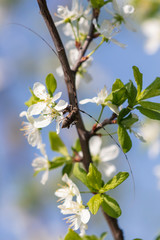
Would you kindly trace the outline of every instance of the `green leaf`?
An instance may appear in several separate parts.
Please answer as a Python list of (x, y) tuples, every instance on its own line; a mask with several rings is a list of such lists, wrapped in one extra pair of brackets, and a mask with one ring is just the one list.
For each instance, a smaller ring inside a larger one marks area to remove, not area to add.
[(126, 153), (131, 149), (132, 145), (131, 139), (130, 138), (127, 132), (127, 131), (123, 126), (119, 125), (118, 128), (118, 132), (117, 130), (118, 135), (118, 139), (122, 148), (124, 153)]
[(118, 106), (119, 106), (123, 103), (124, 103), (127, 98), (127, 92), (125, 87), (122, 88), (112, 92), (105, 100), (105, 102), (109, 101), (113, 102), (111, 103), (114, 104)]
[(129, 114), (131, 110), (127, 108), (123, 108), (120, 112), (118, 116), (118, 124), (120, 124), (123, 119), (123, 118)]
[(25, 102), (25, 105), (29, 107), (34, 104), (35, 104), (41, 100), (39, 98), (35, 96), (31, 88), (29, 89), (30, 91), (32, 96), (31, 96), (29, 100)]
[(58, 168), (59, 167), (66, 163), (67, 159), (64, 157), (55, 157), (50, 163), (50, 169)]
[(160, 120), (160, 112), (159, 112), (145, 108), (144, 108), (140, 106), (135, 107), (144, 115), (151, 119), (158, 120)]
[(129, 174), (128, 172), (120, 172), (116, 175), (109, 181), (102, 187), (104, 188), (101, 188), (99, 192), (102, 193), (103, 193), (110, 190), (115, 188), (128, 178)]
[(130, 80), (128, 84), (126, 84), (127, 94), (128, 102), (130, 107), (133, 107), (136, 103), (137, 90), (132, 81)]
[(138, 101), (141, 100), (147, 99), (152, 97), (159, 96), (160, 94), (160, 79), (158, 76), (146, 89), (142, 91), (138, 98)]
[(119, 205), (114, 198), (110, 197), (109, 195), (103, 194), (102, 197), (103, 195), (103, 200), (102, 207), (104, 211), (105, 212), (110, 216), (114, 218), (118, 218), (121, 214), (121, 210)]
[(134, 115), (130, 113), (127, 117), (122, 120), (121, 123), (124, 127), (128, 129), (129, 128), (136, 122), (138, 121), (138, 118), (134, 117)]
[(75, 232), (71, 229), (70, 228), (67, 234), (64, 239), (65, 240), (82, 240), (82, 238)]
[(120, 89), (124, 87), (124, 86), (123, 82), (119, 79), (115, 79), (117, 80), (113, 83), (112, 88), (112, 92)]
[(92, 0), (90, 1), (93, 8), (99, 9), (109, 2), (111, 1), (97, 0)]
[(103, 239), (107, 236), (107, 232), (103, 232), (100, 237), (100, 240), (105, 240)]
[(104, 240), (105, 236), (106, 238), (107, 233), (105, 232), (101, 234), (100, 238), (94, 235), (90, 235), (89, 237), (89, 235), (85, 235), (83, 238), (83, 240)]
[(139, 96), (142, 90), (143, 80), (143, 74), (139, 71), (138, 67), (134, 66), (132, 67), (134, 76), (137, 86), (137, 96)]
[(70, 176), (73, 168), (73, 164), (72, 163), (68, 163), (70, 164), (66, 164), (63, 168), (62, 173), (63, 176), (66, 172), (68, 176)]
[(101, 174), (95, 166), (91, 163), (90, 162), (89, 171), (87, 175), (87, 185), (90, 189), (92, 191), (96, 191), (100, 189), (102, 187), (103, 183)]
[(57, 89), (57, 84), (56, 80), (53, 75), (53, 73), (52, 75), (51, 73), (47, 75), (46, 80), (46, 85), (48, 92), (52, 98), (54, 91), (55, 93), (56, 87)]
[(66, 156), (70, 155), (68, 153), (68, 151), (66, 147), (63, 142), (59, 136), (56, 132), (49, 132), (49, 136), (51, 148), (52, 150), (60, 153), (65, 156)]
[(80, 165), (79, 163), (75, 163), (74, 165), (73, 172), (74, 176), (80, 180), (83, 184), (87, 186), (87, 174), (85, 170), (81, 168), (80, 168), (79, 164)]
[(73, 145), (73, 149), (77, 151), (78, 152), (82, 151), (81, 150), (80, 140), (79, 137), (76, 141), (74, 147)]
[(156, 103), (147, 101), (139, 101), (138, 103), (143, 107), (148, 109), (157, 110), (155, 111), (160, 111), (160, 103)]
[(103, 199), (100, 194), (97, 194), (95, 195), (91, 198), (87, 204), (89, 208), (89, 210), (90, 210), (93, 215), (94, 213), (94, 215), (98, 212), (99, 208), (101, 205), (103, 201)]

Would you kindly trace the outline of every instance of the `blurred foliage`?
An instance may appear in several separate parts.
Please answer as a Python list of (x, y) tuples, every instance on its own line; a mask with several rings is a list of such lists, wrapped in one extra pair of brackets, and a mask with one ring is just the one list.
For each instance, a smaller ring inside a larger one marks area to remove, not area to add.
[(138, 20), (142, 21), (149, 18), (152, 18), (160, 16), (160, 0), (133, 0), (133, 3), (136, 9), (136, 16), (138, 19)]
[(0, 0), (0, 6), (7, 7), (12, 7), (17, 6), (15, 5), (19, 3), (22, 1), (18, 0)]

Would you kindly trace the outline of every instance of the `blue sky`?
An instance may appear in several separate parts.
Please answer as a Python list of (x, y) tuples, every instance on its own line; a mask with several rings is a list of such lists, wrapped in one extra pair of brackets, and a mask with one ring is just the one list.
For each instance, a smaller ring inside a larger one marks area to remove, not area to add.
[[(45, 187), (40, 184), (40, 175), (33, 179), (33, 171), (31, 164), (36, 152), (38, 154), (35, 148), (30, 147), (20, 131), (22, 119), (19, 118), (19, 114), (22, 110), (26, 110), (24, 103), (29, 97), (29, 87), (32, 87), (35, 81), (39, 81), (44, 82), (46, 75), (51, 72), (55, 75), (55, 69), (58, 61), (50, 50), (41, 39), (25, 29), (9, 23), (21, 23), (33, 29), (39, 33), (48, 41), (52, 44), (52, 42), (39, 11), (38, 6), (36, 1), (27, 1), (23, 0), (13, 6), (7, 7), (4, 19), (0, 24), (0, 62), (2, 67), (3, 74), (0, 80), (0, 156), (1, 163), (0, 174), (0, 190), (1, 194), (0, 203), (0, 234), (2, 240), (10, 240), (33, 239), (48, 240), (52, 239), (57, 240), (59, 236), (64, 236), (67, 230), (67, 224), (61, 219), (63, 218), (58, 209), (54, 192), (60, 179), (60, 170), (55, 171), (55, 173), (51, 172), (49, 180)], [(133, 190), (133, 184), (131, 178), (114, 192), (111, 193), (118, 201), (122, 209), (122, 215), (119, 219), (120, 226), (124, 231), (125, 239), (130, 240), (136, 238), (141, 238), (145, 240), (149, 240), (154, 239), (160, 231), (160, 213), (159, 209), (160, 193), (157, 189), (155, 176), (153, 174), (153, 167), (157, 164), (159, 159), (152, 160), (148, 158), (147, 148), (132, 136), (133, 144), (133, 149), (127, 154), (133, 171), (136, 188), (134, 197)], [(135, 33), (129, 31), (124, 28), (117, 38), (120, 41), (128, 45), (126, 49), (122, 49), (112, 43), (104, 45), (94, 56), (94, 61), (92, 66), (89, 71), (93, 77), (93, 82), (87, 84), (83, 82), (78, 91), (79, 99), (90, 97), (94, 97), (97, 92), (106, 85), (108, 89), (111, 89), (112, 83), (116, 78), (120, 78), (125, 84), (129, 79), (133, 80), (132, 65), (138, 66), (144, 77), (144, 88), (159, 75), (160, 77), (160, 52), (150, 56), (145, 53), (143, 47), (145, 38), (139, 31)], [(87, 234), (99, 234), (104, 231), (109, 231), (100, 211), (96, 217), (92, 216)], [(73, 126), (68, 135), (68, 130), (62, 130), (60, 136), (68, 146), (71, 146), (76, 138), (76, 133)], [(116, 163), (118, 171), (129, 171), (128, 166), (122, 153), (121, 154)], [(56, 130), (54, 125), (44, 130), (43, 137), (47, 145), (47, 153), (51, 159), (55, 154), (49, 149), (48, 130)], [(66, 88), (62, 79), (58, 79), (58, 91), (63, 91), (63, 99), (67, 100)], [(56, 5), (64, 3), (66, 1), (48, 1), (53, 15), (56, 10)], [(97, 117), (92, 103), (82, 107), (83, 109)], [(84, 115), (85, 123), (89, 125), (90, 119)], [(109, 140), (107, 137), (104, 141), (104, 146)], [(111, 239), (110, 234), (107, 239)], [(98, 112), (101, 110), (97, 108)]]

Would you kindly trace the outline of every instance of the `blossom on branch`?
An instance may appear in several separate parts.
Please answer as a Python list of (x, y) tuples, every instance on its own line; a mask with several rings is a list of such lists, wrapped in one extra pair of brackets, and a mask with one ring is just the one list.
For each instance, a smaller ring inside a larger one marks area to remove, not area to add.
[(85, 104), (90, 102), (92, 103), (96, 103), (97, 105), (108, 106), (111, 110), (112, 111), (116, 113), (118, 116), (119, 112), (118, 107), (110, 102), (107, 101), (106, 103), (105, 99), (107, 98), (108, 94), (106, 87), (105, 85), (104, 88), (99, 92), (97, 97), (93, 97), (92, 99), (85, 99), (80, 101), (79, 103), (81, 104)]
[(41, 148), (40, 147), (42, 143), (41, 134), (40, 135), (40, 130), (34, 126), (34, 119), (33, 117), (28, 115), (26, 111), (22, 111), (24, 112), (21, 112), (19, 116), (22, 117), (26, 116), (25, 117), (27, 118), (28, 122), (23, 122), (22, 125), (23, 123), (23, 128), (20, 130), (25, 132), (25, 134), (23, 135), (27, 136), (28, 143), (32, 146), (34, 147), (37, 146), (37, 148)]
[(102, 140), (101, 137), (97, 136), (95, 136), (91, 138), (89, 143), (89, 147), (92, 157), (94, 163), (98, 164), (98, 168), (108, 177), (110, 177), (116, 170), (116, 168), (114, 164), (112, 164), (108, 163), (108, 162), (113, 160), (118, 157), (119, 153), (119, 149), (117, 145), (111, 145), (107, 147), (101, 148), (102, 144)]
[[(62, 201), (63, 204), (62, 204), (57, 207), (61, 209), (61, 213), (65, 215), (72, 215), (65, 218), (70, 225), (73, 229), (73, 230), (77, 230), (80, 229), (80, 236), (84, 236), (85, 235), (85, 231), (87, 228), (87, 224), (90, 218), (90, 214), (89, 210), (85, 209), (85, 207), (82, 203), (82, 199), (78, 188), (72, 181), (73, 180), (69, 179), (67, 174), (64, 174), (64, 176), (62, 178), (63, 181), (67, 183), (68, 186), (66, 186), (57, 190), (55, 193), (56, 196), (60, 198), (59, 201)], [(76, 197), (76, 201), (73, 201), (73, 197)]]
[(61, 20), (57, 22), (56, 21), (56, 26), (60, 25), (61, 24), (71, 22), (79, 18), (83, 15), (83, 8), (81, 4), (80, 5), (79, 0), (72, 0), (72, 6), (70, 11), (68, 8), (68, 6), (63, 6), (59, 5), (57, 11), (56, 16), (62, 19), (63, 20)]
[(96, 29), (100, 34), (103, 37), (108, 41), (111, 41), (117, 45), (123, 48), (127, 47), (126, 46), (126, 45), (121, 43), (115, 39), (113, 38), (119, 31), (119, 25), (111, 23), (109, 20), (104, 20), (100, 26), (97, 25), (96, 19), (93, 19), (93, 23)]
[(58, 103), (54, 102), (59, 99), (61, 96), (62, 92), (60, 92), (56, 94), (52, 97), (48, 94), (44, 85), (38, 82), (36, 82), (33, 87), (33, 92), (36, 97), (40, 99), (40, 100), (38, 103), (34, 104), (29, 107), (27, 112), (28, 116), (39, 115), (39, 117), (38, 118), (34, 118), (34, 126), (37, 128), (42, 128), (47, 126), (51, 123), (53, 119), (55, 119), (57, 123), (56, 130), (58, 134), (60, 130), (60, 126), (59, 126), (62, 120), (63, 116), (62, 111), (67, 107), (68, 103), (63, 100), (59, 100), (59, 102)]
[(32, 165), (34, 168), (34, 170), (39, 172), (40, 171), (45, 171), (42, 176), (41, 183), (44, 185), (48, 179), (49, 174), (49, 170), (50, 164), (48, 160), (48, 157), (45, 150), (45, 146), (46, 145), (42, 144), (40, 150), (42, 154), (42, 156), (39, 156), (34, 159), (32, 163)]

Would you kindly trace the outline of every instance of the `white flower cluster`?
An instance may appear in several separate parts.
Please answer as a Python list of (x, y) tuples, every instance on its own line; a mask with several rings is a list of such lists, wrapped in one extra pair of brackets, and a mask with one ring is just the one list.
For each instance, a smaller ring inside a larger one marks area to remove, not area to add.
[[(84, 8), (79, 0), (72, 0), (71, 10), (68, 9), (68, 6), (58, 6), (56, 16), (62, 20), (56, 22), (56, 26), (59, 26), (60, 24), (64, 24), (63, 29), (63, 33), (68, 37), (70, 37), (70, 39), (66, 44), (67, 53), (71, 68), (73, 67), (75, 63), (78, 59), (81, 48), (88, 34), (91, 21), (91, 8), (90, 4), (85, 10)], [(94, 18), (93, 23), (98, 33), (106, 40), (111, 41), (121, 47), (124, 48), (126, 45), (119, 42), (113, 38), (120, 30), (120, 26), (123, 22), (129, 28), (133, 30), (133, 25), (130, 20), (130, 16), (134, 11), (134, 7), (129, 4), (130, 0), (121, 1), (123, 0), (112, 0), (112, 7), (114, 12), (109, 11), (111, 10), (106, 9), (112, 16), (111, 20), (106, 19), (102, 22), (100, 26), (99, 26)], [(90, 82), (92, 79), (91, 75), (85, 70), (91, 65), (92, 59), (91, 57), (83, 63), (79, 69), (76, 75), (76, 87), (78, 87), (83, 77), (86, 82)], [(58, 67), (56, 71), (61, 78), (63, 75), (62, 68)]]
[[(73, 183), (71, 179), (69, 179), (67, 174), (64, 174), (63, 178), (62, 176), (62, 181), (66, 183), (67, 185), (57, 190), (55, 193), (56, 196), (59, 197), (59, 201), (60, 201), (63, 203), (57, 207), (61, 209), (61, 213), (65, 215), (72, 215), (70, 216), (65, 218), (70, 225), (75, 231), (79, 229), (80, 229), (80, 236), (84, 236), (85, 235), (85, 231), (87, 228), (87, 224), (90, 218), (90, 213), (88, 209), (85, 209), (85, 207), (82, 203), (82, 200), (81, 195), (77, 186)], [(73, 199), (75, 196), (75, 202)]]
[[(62, 92), (57, 93), (56, 95), (52, 97), (47, 93), (46, 88), (42, 83), (36, 82), (33, 87), (33, 91), (34, 95), (40, 100), (37, 103), (30, 106), (27, 111), (24, 111), (20, 113), (20, 117), (26, 117), (28, 121), (27, 122), (23, 122), (23, 127), (21, 130), (25, 132), (25, 134), (27, 137), (28, 142), (31, 146), (36, 147), (40, 150), (42, 156), (35, 158), (32, 164), (33, 168), (34, 166), (35, 171), (38, 171), (45, 170), (45, 171), (42, 177), (41, 184), (45, 184), (48, 178), (49, 168), (49, 164), (48, 157), (45, 150), (45, 144), (42, 143), (41, 133), (40, 132), (40, 128), (46, 127), (47, 126), (54, 120), (56, 120), (56, 130), (58, 135), (60, 131), (60, 124), (63, 118), (63, 114), (62, 111), (67, 107), (68, 103), (63, 100), (59, 100), (57, 104), (56, 102), (61, 96)], [(35, 118), (32, 116), (35, 116), (38, 115), (38, 116), (39, 117)]]

